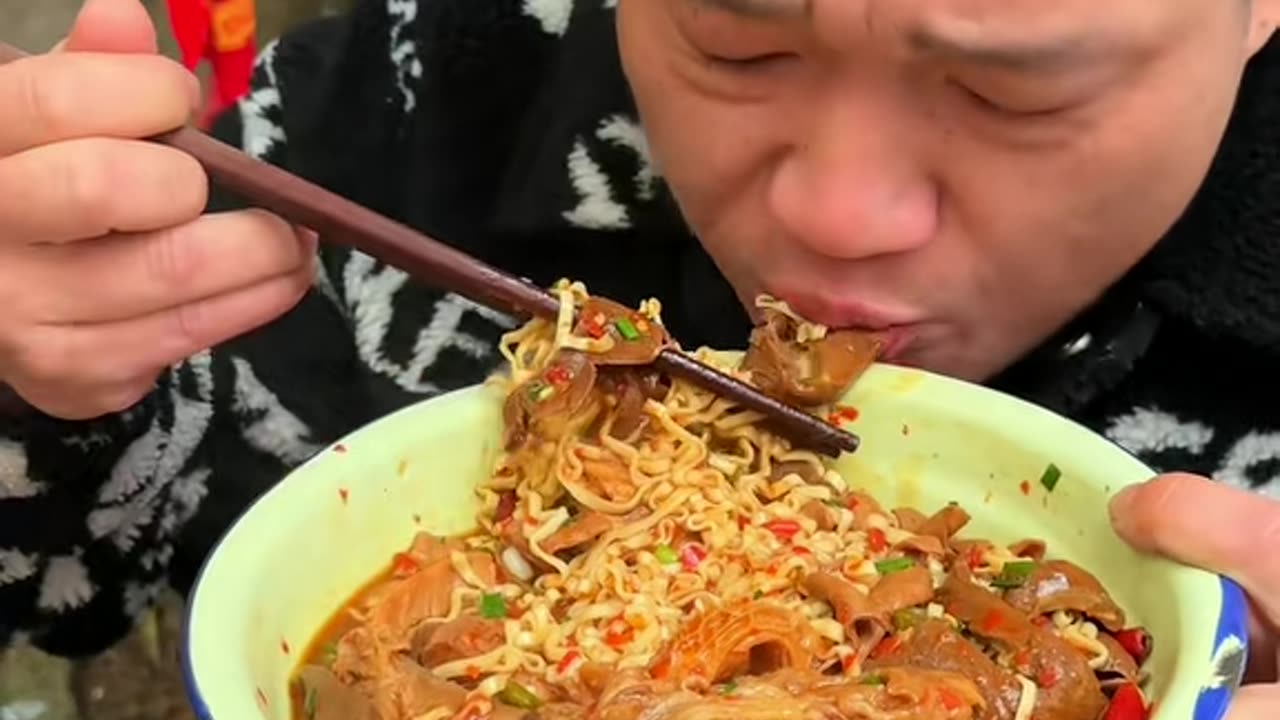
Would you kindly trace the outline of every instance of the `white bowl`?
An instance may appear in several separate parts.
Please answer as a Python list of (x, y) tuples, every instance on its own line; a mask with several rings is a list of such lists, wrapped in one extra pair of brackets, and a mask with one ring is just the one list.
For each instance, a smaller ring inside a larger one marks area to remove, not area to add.
[[(875, 365), (844, 401), (861, 412), (851, 427), (863, 440), (861, 448), (836, 465), (852, 486), (868, 490), (888, 506), (911, 505), (928, 512), (954, 499), (974, 516), (964, 533), (1009, 542), (1030, 536), (1047, 540), (1050, 554), (1076, 562), (1096, 574), (1135, 621), (1148, 627), (1155, 639), (1149, 691), (1156, 704), (1155, 720), (1219, 720), (1241, 679), (1246, 638), (1247, 607), (1238, 587), (1216, 575), (1136, 553), (1118, 539), (1108, 523), (1107, 500), (1120, 487), (1150, 479), (1151, 470), (1105, 439), (1040, 408), (984, 388), (914, 370)], [(289, 719), (289, 681), (305, 649), (327, 620), (421, 530), (453, 535), (474, 528), (475, 486), (485, 480), (499, 449), (501, 399), (492, 388), (476, 386), (409, 407), (359, 430), (302, 466), (255, 503), (223, 538), (201, 572), (189, 604), (184, 662), (190, 698), (199, 717), (214, 720)], [(1038, 482), (1050, 462), (1061, 469), (1061, 479), (1052, 493)]]

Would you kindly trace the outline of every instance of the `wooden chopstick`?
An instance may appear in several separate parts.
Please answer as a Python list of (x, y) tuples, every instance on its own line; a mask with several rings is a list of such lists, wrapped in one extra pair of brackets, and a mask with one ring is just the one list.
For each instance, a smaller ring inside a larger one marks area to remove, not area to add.
[[(276, 166), (261, 161), (195, 129), (184, 127), (151, 139), (194, 156), (213, 181), (248, 202), (317, 232), (327, 242), (346, 245), (402, 270), (420, 280), (471, 299), (475, 302), (516, 315), (557, 316), (560, 304), (552, 294), (398, 222), (377, 213)], [(859, 438), (819, 418), (778, 401), (742, 382), (671, 348), (654, 361), (654, 367), (661, 372), (684, 379), (767, 416), (774, 431), (790, 439), (795, 444), (832, 457), (858, 449)], [(23, 51), (0, 42), (0, 66), (27, 56)]]

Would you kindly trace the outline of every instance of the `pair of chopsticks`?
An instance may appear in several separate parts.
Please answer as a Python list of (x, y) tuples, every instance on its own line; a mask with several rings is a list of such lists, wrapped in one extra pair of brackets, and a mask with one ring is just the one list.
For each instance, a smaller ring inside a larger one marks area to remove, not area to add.
[[(240, 196), (244, 200), (318, 233), (324, 241), (357, 249), (424, 282), (504, 312), (555, 318), (560, 304), (551, 293), (486, 264), (473, 257), (270, 164), (258, 160), (195, 129), (186, 126), (151, 139), (190, 154), (203, 166), (211, 181)], [(773, 430), (790, 439), (795, 444), (829, 456), (856, 450), (859, 438), (814, 416), (776, 400), (739, 381), (674, 349), (667, 349), (652, 364), (656, 370), (691, 382), (768, 417)], [(26, 53), (0, 41), (0, 66), (26, 57)]]

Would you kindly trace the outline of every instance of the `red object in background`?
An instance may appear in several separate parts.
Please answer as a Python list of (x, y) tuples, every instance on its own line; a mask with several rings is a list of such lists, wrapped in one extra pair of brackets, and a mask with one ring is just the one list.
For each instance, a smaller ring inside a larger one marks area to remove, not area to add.
[(210, 62), (213, 80), (200, 125), (207, 128), (218, 114), (248, 93), (256, 52), (256, 17), (254, 0), (167, 0), (171, 26), (185, 66), (193, 71), (204, 61)]

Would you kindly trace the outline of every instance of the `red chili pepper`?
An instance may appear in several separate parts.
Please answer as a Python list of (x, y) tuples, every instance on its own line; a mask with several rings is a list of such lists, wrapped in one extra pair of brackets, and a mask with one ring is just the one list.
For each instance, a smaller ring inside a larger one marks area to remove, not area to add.
[(421, 567), (416, 558), (406, 553), (401, 552), (395, 555), (393, 561), (393, 575), (397, 578), (403, 578), (411, 576), (420, 571)]
[(1023, 495), (1030, 495), (1031, 489), (1031, 485), (1029, 481), (1024, 480), (1020, 483), (1019, 487)]
[(801, 527), (797, 522), (789, 520), (774, 520), (763, 525), (780, 540), (784, 542), (788, 542), (800, 531)]
[(1029, 649), (1022, 649), (1016, 653), (1013, 659), (1013, 663), (1016, 670), (1023, 674), (1030, 674), (1031, 668), (1031, 657)]
[(800, 556), (812, 556), (812, 552), (808, 548), (802, 547), (797, 546), (792, 548), (793, 553)]
[(634, 629), (622, 618), (617, 618), (608, 625), (605, 637), (605, 642), (612, 647), (617, 648), (629, 644), (634, 638)]
[(745, 516), (738, 516), (738, 525), (740, 530), (743, 530), (749, 523), (749, 519)]
[(1114, 633), (1113, 637), (1130, 655), (1139, 666), (1143, 665), (1150, 655), (1152, 648), (1152, 637), (1144, 628), (1137, 627), (1127, 629)]
[(1129, 683), (1119, 687), (1114, 694), (1102, 720), (1147, 720), (1149, 712), (1141, 693), (1136, 685)]
[(966, 704), (961, 696), (949, 688), (944, 687), (939, 690), (940, 701), (944, 708), (949, 711), (955, 711), (964, 708)]
[(688, 571), (693, 572), (703, 561), (707, 556), (707, 551), (697, 544), (692, 543), (688, 543), (681, 549), (680, 554), (682, 565)]
[(572, 665), (581, 655), (578, 650), (569, 650), (557, 665), (557, 673), (564, 674), (568, 672)]
[(480, 667), (473, 665), (465, 667), (465, 672), (468, 678), (472, 680), (477, 680), (483, 676), (483, 672)]
[(568, 369), (562, 366), (556, 366), (551, 368), (545, 373), (544, 378), (547, 382), (556, 385), (561, 385), (569, 383), (572, 379), (573, 375)]
[(650, 673), (653, 678), (661, 680), (666, 678), (670, 673), (670, 660), (667, 656), (660, 660), (651, 668)]
[(998, 610), (991, 610), (980, 620), (980, 627), (985, 633), (990, 634), (1004, 624), (1005, 619), (1002, 613)]
[(1060, 672), (1056, 667), (1050, 666), (1041, 669), (1036, 678), (1039, 687), (1047, 689), (1056, 685), (1060, 679)]
[(601, 338), (607, 333), (604, 324), (606, 319), (602, 313), (598, 313), (593, 316), (583, 320), (583, 327), (590, 336), (597, 339)]
[(867, 532), (868, 540), (868, 544), (871, 551), (878, 553), (885, 551), (888, 547), (887, 537), (882, 529), (878, 528), (872, 528)]
[(848, 422), (852, 422), (857, 420), (860, 414), (856, 408), (850, 406), (838, 405), (834, 407), (831, 417), (835, 419), (834, 423)]
[(516, 495), (514, 491), (503, 492), (500, 497), (495, 512), (495, 521), (499, 523), (504, 522), (513, 515), (516, 507)]
[(874, 659), (879, 659), (895, 652), (902, 645), (902, 638), (898, 635), (892, 635), (880, 641), (871, 652), (868, 657)]
[(970, 569), (975, 570), (982, 566), (984, 561), (981, 548), (977, 546), (971, 546), (966, 553), (966, 563)]
[(843, 673), (849, 674), (854, 666), (856, 661), (856, 656), (852, 655), (846, 655), (841, 658), (841, 668)]

